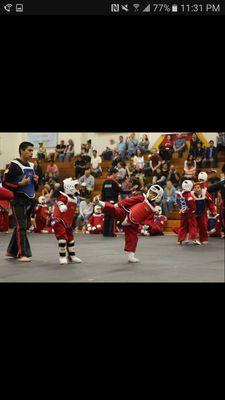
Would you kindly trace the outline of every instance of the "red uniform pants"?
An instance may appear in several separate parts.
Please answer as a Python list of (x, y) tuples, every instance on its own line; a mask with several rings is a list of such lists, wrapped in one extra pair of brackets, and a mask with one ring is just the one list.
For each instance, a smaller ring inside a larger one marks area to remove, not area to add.
[(180, 226), (178, 234), (178, 241), (184, 241), (187, 235), (188, 234), (189, 234), (189, 238), (190, 240), (194, 240), (196, 239), (197, 231), (197, 225), (196, 218), (194, 213), (182, 213), (184, 214), (180, 214)]
[(68, 227), (67, 229), (63, 223), (64, 222), (58, 221), (54, 224), (52, 225), (55, 235), (58, 241), (59, 240), (65, 240), (68, 242), (70, 242), (74, 240), (74, 236), (72, 227)]
[(0, 232), (7, 232), (9, 228), (9, 216), (8, 211), (2, 210), (0, 212)]
[(197, 217), (196, 218), (197, 223), (197, 227), (199, 234), (199, 238), (200, 242), (207, 242), (208, 240), (207, 226), (208, 224), (208, 218), (206, 213), (203, 213), (201, 216)]

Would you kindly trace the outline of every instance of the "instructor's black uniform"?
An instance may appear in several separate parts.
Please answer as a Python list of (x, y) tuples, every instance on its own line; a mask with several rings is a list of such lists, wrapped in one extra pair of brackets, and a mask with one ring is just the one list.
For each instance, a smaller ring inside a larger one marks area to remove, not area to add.
[[(123, 193), (123, 194), (127, 193), (131, 193), (131, 190), (123, 190), (121, 185), (117, 180), (112, 177), (108, 177), (104, 182), (102, 187), (101, 198), (102, 201), (106, 201), (110, 202), (114, 204), (118, 202), (118, 197), (119, 193)], [(110, 237), (114, 236), (114, 219), (109, 216), (105, 215), (104, 220), (103, 236), (110, 236)]]
[[(35, 196), (35, 192), (39, 186), (33, 180), (34, 171), (34, 167), (33, 163), (28, 162), (24, 163), (19, 159), (14, 159), (9, 165), (5, 171), (3, 178), (3, 186), (8, 189), (14, 192), (14, 198), (11, 202), (12, 209), (16, 224), (11, 240), (8, 247), (7, 252), (16, 257), (23, 257), (21, 256), (31, 257), (32, 255), (28, 239), (26, 234), (28, 218), (32, 207), (34, 203)], [(27, 178), (31, 178), (29, 184), (22, 186), (17, 185), (23, 178)]]
[(222, 227), (223, 232), (225, 233), (225, 179), (217, 183), (210, 185), (207, 189), (207, 190), (209, 193), (213, 193), (219, 191), (220, 189), (222, 201), (222, 205), (220, 211), (220, 219)]

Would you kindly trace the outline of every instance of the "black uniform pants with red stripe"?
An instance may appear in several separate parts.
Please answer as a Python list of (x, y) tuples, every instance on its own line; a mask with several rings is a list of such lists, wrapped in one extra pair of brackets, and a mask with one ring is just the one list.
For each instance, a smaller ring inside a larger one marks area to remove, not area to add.
[(32, 255), (29, 242), (27, 236), (26, 232), (27, 228), (27, 222), (30, 210), (32, 206), (32, 201), (28, 197), (22, 196), (16, 196), (12, 201), (12, 209), (15, 220), (16, 225), (8, 247), (7, 252), (16, 257), (16, 256), (20, 257), (22, 256), (31, 257)]

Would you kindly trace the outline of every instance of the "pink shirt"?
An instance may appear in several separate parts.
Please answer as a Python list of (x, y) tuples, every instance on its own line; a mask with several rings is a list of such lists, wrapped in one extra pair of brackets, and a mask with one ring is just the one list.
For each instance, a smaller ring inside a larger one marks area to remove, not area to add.
[(53, 166), (49, 165), (47, 167), (47, 173), (58, 173), (59, 171), (57, 165), (54, 164)]

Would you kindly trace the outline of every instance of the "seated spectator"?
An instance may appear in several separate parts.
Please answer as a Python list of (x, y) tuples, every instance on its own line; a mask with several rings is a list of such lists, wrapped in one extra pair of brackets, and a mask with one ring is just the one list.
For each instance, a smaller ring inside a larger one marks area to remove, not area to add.
[(91, 175), (91, 173), (90, 169), (86, 169), (84, 174), (79, 180), (80, 184), (85, 183), (86, 183), (86, 188), (89, 193), (90, 194), (94, 189), (95, 182), (95, 178)]
[(108, 161), (112, 159), (113, 153), (113, 151), (108, 147), (105, 148), (107, 149), (102, 152), (102, 156), (104, 161)]
[(39, 142), (39, 147), (37, 151), (37, 159), (40, 160), (45, 160), (47, 156), (46, 148), (43, 143), (44, 142)]
[(176, 170), (175, 166), (173, 165), (171, 165), (169, 171), (167, 178), (167, 180), (170, 180), (171, 181), (173, 186), (176, 188), (179, 186), (180, 176), (180, 175)]
[(140, 139), (138, 143), (138, 148), (141, 150), (142, 154), (145, 154), (149, 152), (149, 142), (150, 144), (147, 134), (143, 134), (143, 135)]
[(134, 190), (134, 187), (137, 191), (144, 190), (145, 184), (145, 180), (144, 175), (141, 168), (137, 165), (136, 165), (134, 170), (132, 171), (131, 176), (131, 180), (133, 188)]
[(69, 138), (68, 143), (65, 149), (64, 156), (66, 161), (70, 161), (71, 159), (74, 155), (74, 143), (72, 139), (70, 139)]
[(152, 173), (153, 174), (156, 169), (160, 167), (162, 163), (162, 161), (161, 157), (157, 154), (157, 151), (154, 147), (151, 152), (152, 154), (150, 156), (150, 169)]
[[(208, 178), (207, 182), (209, 186), (220, 181), (220, 177), (217, 176), (217, 172), (214, 168), (213, 170), (211, 170), (210, 176)], [(217, 203), (218, 193), (219, 192), (214, 192), (216, 193), (210, 193), (211, 198), (213, 199), (214, 203)]]
[(202, 168), (202, 163), (204, 156), (204, 148), (201, 142), (199, 141), (196, 148), (193, 152), (193, 156), (196, 162), (196, 164), (197, 170), (201, 170)]
[(178, 153), (178, 157), (181, 158), (183, 157), (183, 153), (185, 152), (186, 148), (186, 141), (185, 136), (184, 138), (182, 134), (178, 134), (177, 137), (174, 142), (173, 149), (175, 153)]
[(135, 137), (135, 133), (131, 133), (131, 135), (127, 137), (126, 142), (126, 155), (128, 159), (129, 159), (135, 155), (136, 153), (137, 148), (138, 144), (138, 140)]
[(83, 175), (86, 168), (86, 163), (84, 154), (79, 154), (77, 157), (77, 158), (74, 164), (75, 170), (75, 174), (76, 178), (80, 178)]
[(159, 154), (163, 160), (167, 163), (170, 163), (172, 157), (173, 151), (173, 143), (171, 135), (167, 135), (165, 139), (163, 141), (159, 148), (160, 148)]
[(162, 203), (163, 213), (167, 216), (174, 208), (175, 203), (176, 205), (176, 190), (171, 181), (167, 179), (166, 186), (164, 189), (164, 193)]
[(133, 159), (133, 165), (136, 166), (138, 165), (142, 170), (144, 167), (144, 158), (140, 149), (137, 149), (136, 154)]
[(86, 168), (90, 168), (91, 157), (90, 156), (87, 149), (85, 148), (81, 150), (81, 155), (84, 160), (86, 164)]
[(39, 178), (38, 183), (39, 181), (39, 184), (44, 182), (44, 175), (42, 169), (41, 162), (42, 161), (38, 160), (34, 163), (34, 169), (35, 173)]
[(100, 156), (97, 156), (97, 150), (93, 150), (93, 155), (91, 159), (91, 171), (92, 175), (96, 177), (100, 177), (102, 174), (102, 170), (101, 166), (102, 160)]
[(47, 203), (49, 203), (52, 196), (54, 192), (54, 191), (47, 182), (44, 186), (44, 188), (42, 190), (42, 196), (44, 196), (46, 200)]
[(117, 167), (117, 165), (120, 161), (120, 158), (119, 153), (117, 149), (116, 150), (115, 148), (113, 157), (112, 162), (112, 167)]
[(62, 141), (61, 139), (60, 144), (57, 145), (55, 149), (54, 161), (59, 160), (59, 161), (63, 161), (64, 159), (64, 152), (66, 148), (66, 146), (63, 139)]
[(49, 161), (49, 163), (46, 170), (45, 179), (47, 180), (52, 177), (55, 181), (58, 181), (59, 177), (59, 171), (58, 167), (53, 161)]
[(184, 163), (184, 177), (191, 180), (195, 178), (196, 172), (196, 162), (193, 158), (193, 156), (189, 154), (186, 161)]
[(123, 136), (119, 136), (119, 142), (116, 146), (116, 148), (118, 152), (120, 161), (123, 161), (126, 153), (126, 142), (124, 140)]
[(166, 163), (162, 165), (162, 176), (166, 177), (165, 178), (164, 183), (165, 186), (166, 180), (168, 179), (169, 169), (168, 171), (169, 167), (168, 169), (168, 163), (167, 165)]
[(77, 232), (80, 224), (81, 222), (83, 226), (83, 231), (87, 229), (87, 222), (93, 213), (93, 203), (91, 203), (91, 197), (89, 196), (80, 202), (79, 209), (79, 214), (77, 218), (76, 225), (77, 225), (76, 230)]
[(121, 163), (120, 161), (117, 165), (117, 169), (118, 171), (117, 176), (118, 180), (124, 180), (127, 174), (126, 168), (125, 167), (125, 163), (121, 161)]
[(195, 154), (197, 149), (197, 145), (202, 142), (198, 139), (198, 138), (196, 134), (197, 133), (193, 133), (191, 139), (190, 138), (190, 143), (189, 154), (193, 155), (195, 159)]
[(216, 138), (216, 142), (217, 156), (219, 152), (223, 152), (224, 154), (225, 148), (225, 133), (223, 132), (218, 132), (218, 136)]
[(156, 168), (153, 172), (152, 184), (154, 185), (155, 184), (159, 184), (161, 186), (160, 184), (165, 182), (166, 179), (164, 175), (163, 177), (162, 171), (160, 166)]
[(80, 194), (80, 198), (83, 199), (89, 196), (89, 191), (87, 190), (87, 186), (85, 182), (83, 182), (80, 186), (80, 190), (79, 188)]
[(214, 147), (214, 142), (215, 141), (211, 140), (209, 141), (209, 145), (205, 150), (204, 158), (202, 164), (203, 168), (207, 168), (207, 167), (211, 168), (215, 168), (217, 163), (217, 153), (215, 145)]

